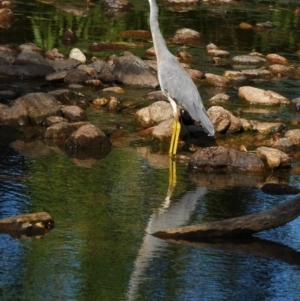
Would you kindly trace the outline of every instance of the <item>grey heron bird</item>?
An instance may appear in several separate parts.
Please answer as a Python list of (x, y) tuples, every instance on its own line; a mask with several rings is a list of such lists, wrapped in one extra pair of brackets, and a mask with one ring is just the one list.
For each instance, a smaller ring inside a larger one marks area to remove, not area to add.
[(180, 115), (180, 108), (187, 111), (196, 122), (200, 122), (205, 131), (213, 137), (215, 132), (214, 127), (209, 117), (206, 112), (197, 88), (188, 74), (169, 50), (159, 28), (158, 17), (158, 8), (156, 0), (148, 0), (150, 5), (150, 26), (152, 37), (157, 59), (158, 73), (158, 78), (161, 89), (168, 99), (173, 109), (174, 115), (174, 120), (172, 128), (172, 134), (169, 155), (172, 156), (176, 154), (177, 150), (179, 136), (181, 125), (179, 121)]

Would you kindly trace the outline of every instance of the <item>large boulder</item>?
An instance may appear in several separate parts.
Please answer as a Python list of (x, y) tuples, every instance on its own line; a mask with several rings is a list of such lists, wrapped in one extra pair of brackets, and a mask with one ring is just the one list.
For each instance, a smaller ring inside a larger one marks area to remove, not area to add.
[(271, 105), (289, 104), (290, 102), (287, 98), (275, 92), (269, 90), (267, 91), (262, 89), (256, 88), (249, 86), (244, 86), (239, 88), (238, 92), (238, 96), (252, 104)]
[(61, 110), (60, 105), (54, 96), (47, 93), (30, 93), (26, 95), (20, 97), (15, 100), (13, 106), (20, 105), (24, 106), (28, 113), (29, 123), (33, 125), (38, 124), (42, 124), (45, 119), (49, 116), (57, 116), (61, 115)]
[(144, 127), (149, 127), (157, 124), (165, 120), (169, 119), (173, 117), (173, 111), (170, 103), (169, 103), (165, 101), (157, 101), (149, 106), (141, 109), (136, 112), (136, 116), (139, 123)]
[(65, 145), (66, 150), (71, 157), (82, 158), (89, 158), (87, 157), (100, 158), (106, 156), (110, 152), (112, 144), (106, 135), (99, 129), (95, 126), (91, 124), (86, 124), (77, 130), (66, 140)]
[(127, 52), (122, 55), (124, 56), (114, 57), (113, 60), (114, 66), (113, 73), (115, 80), (124, 84), (142, 87), (149, 87), (154, 88), (159, 85), (158, 79), (154, 71), (144, 62), (139, 58), (128, 52)]
[(216, 147), (211, 147), (200, 149), (192, 155), (189, 164), (189, 168), (200, 171), (208, 172), (219, 171), (217, 172), (242, 173), (247, 172), (252, 173), (256, 173), (265, 171), (264, 164), (259, 157), (252, 153), (245, 152), (241, 152), (231, 148), (227, 148), (220, 146)]

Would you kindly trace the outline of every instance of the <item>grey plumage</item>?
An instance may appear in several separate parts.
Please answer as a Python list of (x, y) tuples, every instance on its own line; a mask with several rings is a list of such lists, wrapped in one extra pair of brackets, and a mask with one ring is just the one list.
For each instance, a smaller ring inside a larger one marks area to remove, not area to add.
[(157, 58), (158, 68), (158, 76), (161, 89), (168, 98), (173, 107), (175, 120), (178, 115), (176, 105), (187, 111), (195, 121), (200, 122), (205, 131), (210, 135), (213, 136), (215, 132), (214, 127), (206, 112), (197, 88), (189, 75), (170, 52), (167, 47), (164, 39), (160, 31), (157, 19), (158, 17), (158, 8), (155, 0), (148, 0), (150, 5), (150, 26)]

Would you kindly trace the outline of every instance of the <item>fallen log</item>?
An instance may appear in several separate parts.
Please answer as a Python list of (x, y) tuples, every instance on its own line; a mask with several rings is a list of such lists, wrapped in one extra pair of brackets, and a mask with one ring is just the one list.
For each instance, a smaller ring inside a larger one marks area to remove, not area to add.
[(54, 226), (54, 222), (51, 216), (46, 212), (38, 212), (40, 213), (35, 213), (20, 215), (12, 217), (6, 218), (0, 220), (0, 233), (5, 233), (10, 234), (14, 236), (18, 235), (22, 235), (24, 234), (28, 236), (39, 235), (45, 234), (45, 233), (50, 231)]
[(275, 228), (283, 225), (291, 221), (300, 215), (300, 194), (291, 200), (275, 208), (265, 211), (257, 213), (234, 218), (218, 221), (201, 223), (197, 225), (187, 226), (155, 232), (152, 235), (159, 238), (167, 239), (186, 240), (193, 241), (210, 238), (231, 237), (236, 237), (254, 234), (258, 232)]

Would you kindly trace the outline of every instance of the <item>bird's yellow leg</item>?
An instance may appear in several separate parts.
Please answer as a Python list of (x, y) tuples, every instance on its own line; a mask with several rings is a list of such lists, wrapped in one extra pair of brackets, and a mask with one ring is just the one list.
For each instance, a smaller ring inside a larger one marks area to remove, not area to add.
[(178, 146), (179, 136), (181, 128), (181, 125), (179, 121), (177, 119), (176, 121), (176, 128), (174, 142), (173, 151), (173, 155), (176, 155)]
[(175, 119), (174, 120), (172, 127), (172, 133), (170, 146), (169, 151), (170, 158), (171, 157), (174, 155), (176, 155), (177, 151), (179, 136), (181, 128), (181, 125), (179, 121)]
[(171, 156), (173, 155), (173, 151), (174, 143), (176, 132), (176, 120), (174, 119), (172, 126), (172, 132), (170, 146), (169, 151), (169, 155)]

